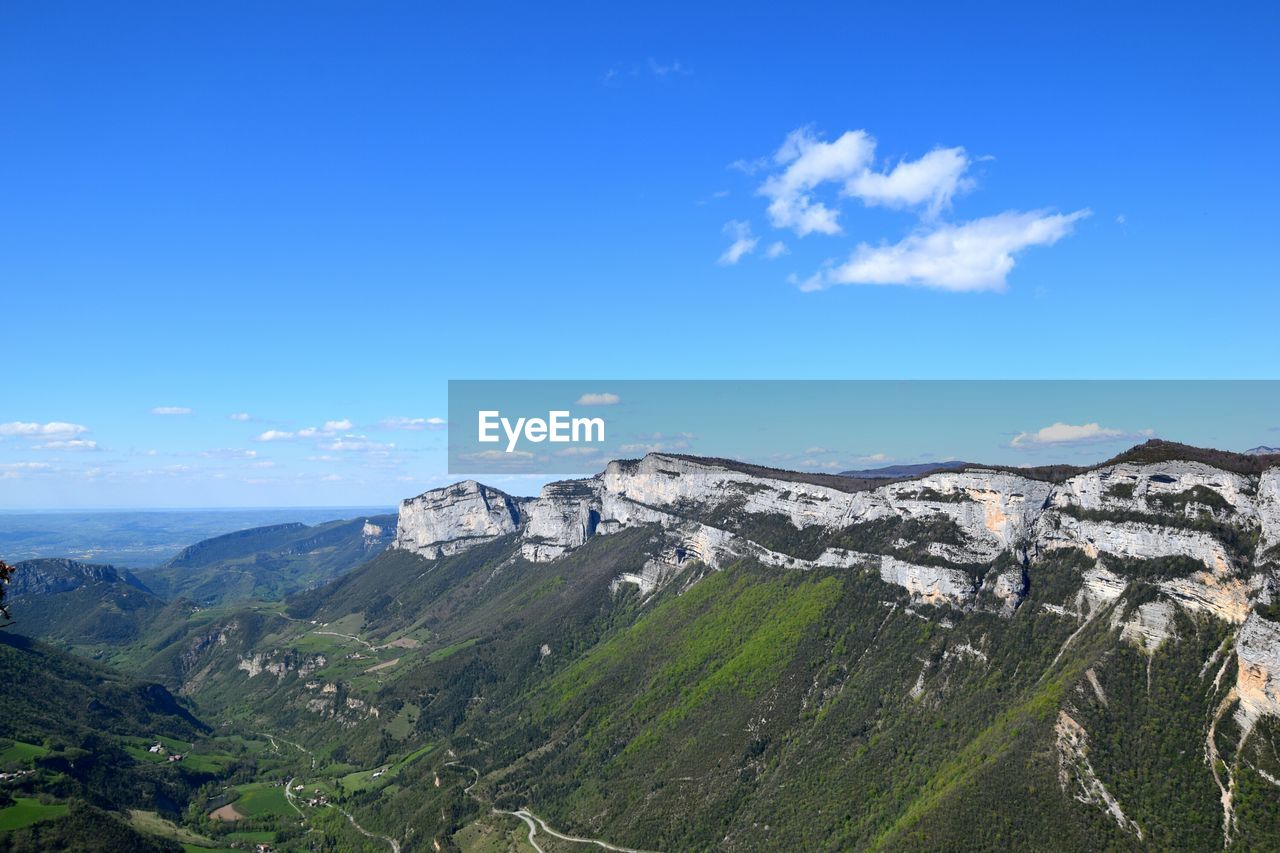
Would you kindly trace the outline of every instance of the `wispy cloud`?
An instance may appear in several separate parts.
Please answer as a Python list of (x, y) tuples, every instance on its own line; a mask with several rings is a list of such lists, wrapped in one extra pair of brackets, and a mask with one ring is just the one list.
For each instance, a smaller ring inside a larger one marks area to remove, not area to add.
[(88, 432), (88, 428), (79, 424), (63, 422), (53, 422), (43, 423), (14, 421), (0, 424), (0, 436), (17, 436), (41, 438), (58, 437), (65, 437), (82, 434)]
[(746, 255), (754, 251), (759, 241), (757, 237), (753, 236), (750, 223), (745, 221), (734, 220), (725, 224), (723, 231), (733, 239), (731, 245), (722, 253), (717, 262), (723, 266), (735, 265)]
[(0, 479), (17, 479), (27, 474), (48, 472), (52, 470), (52, 466), (46, 463), (25, 461), (10, 463), (0, 463)]
[(1076, 425), (1059, 422), (1032, 432), (1022, 432), (1015, 436), (1010, 443), (1010, 447), (1023, 449), (1037, 447), (1088, 444), (1110, 441), (1129, 440), (1149, 437), (1154, 434), (1152, 430), (1144, 430), (1135, 432), (1105, 427), (1096, 422)]
[(150, 409), (150, 413), (154, 415), (171, 416), (180, 416), (192, 414), (192, 409), (188, 407), (176, 406), (161, 406)]
[(419, 431), (428, 430), (439, 430), (448, 427), (445, 419), (437, 417), (421, 418), (399, 417), (389, 417), (379, 422), (379, 426), (385, 430)]
[(328, 420), (320, 427), (311, 426), (293, 431), (270, 429), (258, 435), (254, 440), (261, 441), (286, 441), (296, 439), (317, 439), (332, 438), (353, 429), (353, 424), (349, 419)]
[(618, 451), (625, 453), (639, 453), (670, 452), (688, 449), (695, 437), (692, 433), (684, 432), (673, 435), (668, 435), (661, 433), (654, 433), (642, 436), (635, 436), (638, 440), (620, 445)]
[(250, 460), (258, 457), (258, 451), (249, 449), (231, 448), (216, 448), (200, 452), (200, 455), (207, 458), (234, 459), (241, 459)]
[(602, 392), (598, 393), (585, 393), (580, 396), (576, 402), (577, 405), (586, 406), (602, 406), (615, 405), (620, 402), (620, 397), (615, 394), (607, 392)]
[(242, 412), (240, 413), (234, 413), (229, 415), (229, 419), (241, 422), (247, 422), (252, 420), (251, 415), (247, 413)]
[(57, 451), (97, 451), (101, 449), (96, 441), (81, 439), (68, 439), (66, 440), (55, 440), (33, 445), (34, 449)]
[(618, 86), (626, 80), (648, 76), (654, 80), (665, 81), (690, 75), (693, 71), (678, 59), (662, 60), (651, 57), (643, 62), (624, 62), (616, 63), (605, 71), (601, 79), (606, 86)]
[(341, 451), (356, 452), (371, 452), (384, 453), (395, 449), (396, 444), (372, 441), (363, 436), (348, 437), (340, 438), (322, 445), (322, 449), (337, 452)]
[(792, 280), (807, 292), (842, 284), (885, 285), (916, 285), (957, 292), (1002, 291), (1015, 264), (1015, 256), (1032, 246), (1049, 246), (1071, 233), (1076, 222), (1088, 216), (1088, 210), (1063, 215), (1034, 210), (1030, 212), (1008, 212), (958, 225), (943, 225), (929, 231), (913, 234), (893, 245), (872, 246), (861, 242), (846, 262), (825, 269), (802, 281)]
[(778, 259), (790, 253), (788, 246), (783, 241), (775, 241), (767, 247), (764, 254), (767, 259)]
[(684, 76), (693, 73), (677, 59), (673, 59), (667, 62), (661, 62), (651, 57), (647, 61), (648, 68), (652, 75), (660, 79), (664, 79), (673, 76)]
[(580, 457), (597, 456), (602, 452), (600, 448), (588, 446), (575, 446), (566, 448), (556, 451), (553, 455), (559, 457)]

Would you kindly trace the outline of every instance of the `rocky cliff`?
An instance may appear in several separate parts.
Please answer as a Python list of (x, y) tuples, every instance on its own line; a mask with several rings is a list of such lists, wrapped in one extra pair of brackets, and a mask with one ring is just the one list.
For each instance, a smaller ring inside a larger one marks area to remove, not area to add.
[[(1117, 637), (1151, 655), (1177, 635), (1178, 612), (1218, 619), (1235, 628), (1237, 720), (1246, 732), (1262, 715), (1280, 715), (1280, 626), (1257, 612), (1271, 605), (1280, 564), (1280, 458), (1226, 455), (1152, 442), (1111, 463), (1088, 469), (1023, 471), (972, 466), (881, 482), (780, 471), (733, 462), (654, 453), (639, 460), (613, 461), (595, 478), (548, 484), (535, 499), (518, 499), (470, 481), (430, 492), (402, 503), (395, 546), (434, 559), (504, 535), (518, 534), (522, 556), (533, 563), (557, 560), (595, 537), (649, 524), (663, 531), (665, 547), (639, 571), (619, 575), (613, 585), (635, 584), (646, 597), (661, 587), (693, 559), (715, 569), (745, 557), (772, 566), (802, 570), (820, 567), (872, 572), (921, 604), (1013, 614), (1037, 579), (1037, 566), (1051, 555), (1075, 551), (1082, 565), (1076, 595), (1051, 611), (1084, 624), (1106, 609)], [(1154, 590), (1157, 597), (1127, 605), (1124, 593), (1135, 580)]]
[[(642, 524), (657, 524), (667, 532), (673, 562), (696, 559), (714, 568), (744, 557), (787, 568), (869, 567), (928, 601), (972, 607), (983, 588), (1015, 607), (1022, 579), (1005, 572), (987, 577), (974, 566), (992, 565), (1003, 555), (1028, 568), (1049, 550), (1074, 549), (1111, 568), (1149, 561), (1167, 562), (1163, 585), (1171, 600), (1237, 624), (1245, 621), (1252, 599), (1271, 583), (1269, 574), (1249, 571), (1254, 563), (1280, 562), (1280, 467), (1254, 474), (1238, 473), (1193, 460), (1170, 459), (1151, 463), (1121, 462), (1083, 471), (1054, 482), (1011, 471), (971, 467), (961, 471), (943, 471), (863, 489), (854, 481), (758, 468), (725, 461), (653, 453), (639, 461), (612, 461), (596, 478), (548, 484), (537, 499), (521, 500), (470, 481), (426, 493), (403, 503), (395, 545), (433, 559), (502, 535), (519, 532), (523, 557), (534, 562), (554, 560), (594, 537)], [(898, 539), (864, 535), (900, 524)], [(643, 586), (652, 589), (663, 572), (655, 571)]]
[(473, 481), (464, 481), (405, 500), (401, 504), (393, 547), (411, 551), (432, 559), (463, 551), (473, 546), (516, 531), (522, 523), (521, 500)]

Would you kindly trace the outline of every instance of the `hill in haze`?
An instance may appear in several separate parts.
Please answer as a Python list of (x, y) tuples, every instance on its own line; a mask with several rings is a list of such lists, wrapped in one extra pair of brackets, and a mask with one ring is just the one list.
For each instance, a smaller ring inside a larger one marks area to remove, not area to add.
[(138, 573), (147, 586), (163, 599), (186, 597), (204, 606), (242, 599), (274, 600), (292, 592), (325, 582), (379, 554), (392, 541), (396, 522), (395, 515), (375, 515), (312, 525), (289, 523), (248, 529), (204, 540), (186, 548), (160, 566)]

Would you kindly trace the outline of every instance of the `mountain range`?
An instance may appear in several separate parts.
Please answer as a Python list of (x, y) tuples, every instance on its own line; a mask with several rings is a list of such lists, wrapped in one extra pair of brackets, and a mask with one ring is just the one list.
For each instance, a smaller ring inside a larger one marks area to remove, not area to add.
[[(134, 575), (64, 567), (79, 586), (53, 576), (20, 598), (153, 596), (159, 603), (116, 662), (177, 697), (209, 735), (188, 737), (210, 756), (209, 790), (229, 785), (241, 826), (269, 833), (280, 849), (527, 849), (529, 843), (575, 847), (554, 832), (631, 849), (1274, 849), (1280, 831), (1280, 460), (1263, 454), (1233, 454), (1152, 440), (1098, 466), (1019, 469), (967, 464), (915, 473), (815, 475), (667, 453), (610, 463), (597, 477), (549, 484), (533, 499), (467, 481), (404, 500), (387, 547), (364, 559), (354, 548), (325, 568), (332, 580), (297, 583), (283, 600), (250, 586), (201, 606), (179, 591), (182, 570), (205, 574), (191, 589), (214, 590), (260, 558), (270, 564), (301, 531), (269, 528), (193, 546), (164, 570), (170, 588)], [(159, 815), (209, 843), (229, 837), (212, 801)], [(275, 782), (323, 793), (328, 803), (282, 805), (280, 816), (258, 815), (259, 790)], [(256, 764), (233, 764), (239, 749)]]

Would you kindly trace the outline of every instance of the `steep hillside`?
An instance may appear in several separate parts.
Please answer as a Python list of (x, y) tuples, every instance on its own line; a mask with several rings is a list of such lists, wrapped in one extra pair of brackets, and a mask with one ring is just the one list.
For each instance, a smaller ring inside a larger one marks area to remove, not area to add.
[[(138, 761), (140, 746), (161, 738), (186, 743), (204, 736), (208, 729), (159, 685), (142, 682), (20, 636), (0, 631), (0, 767), (9, 775), (0, 794), (0, 825), (10, 829), (38, 816), (41, 823), (13, 832), (0, 832), (0, 850), (75, 849), (112, 837), (126, 849), (181, 849), (167, 842), (145, 838), (127, 825), (126, 809), (138, 807), (180, 809), (201, 782), (215, 777), (188, 766), (167, 766)], [(31, 817), (19, 817), (25, 809)]]
[(328, 522), (311, 526), (295, 523), (248, 529), (208, 539), (190, 546), (159, 567), (139, 573), (149, 588), (164, 599), (186, 597), (206, 606), (247, 599), (271, 600), (327, 581), (363, 563), (382, 551), (390, 543), (397, 517), (388, 515)]
[(132, 643), (153, 625), (167, 605), (132, 573), (110, 566), (82, 563), (72, 560), (51, 558), (25, 561), (17, 564), (8, 595), (20, 617), (19, 628), (30, 635), (92, 657), (103, 654), (110, 648)]
[(711, 460), (658, 455), (612, 464), (597, 478), (549, 485), (532, 501), (466, 482), (404, 502), (396, 547), (334, 583), (292, 597), (283, 613), (232, 613), (163, 652), (169, 681), (222, 720), (284, 731), (314, 753), (310, 781), (331, 787), (363, 825), (412, 851), (511, 828), (491, 811), (533, 813), (561, 831), (643, 849), (961, 849), (1020, 846), (1044, 849), (1268, 849), (1280, 831), (1280, 599), (1280, 470), (1261, 459), (1157, 443), (1091, 469), (1046, 468), (1025, 472), (972, 467), (872, 485)]

